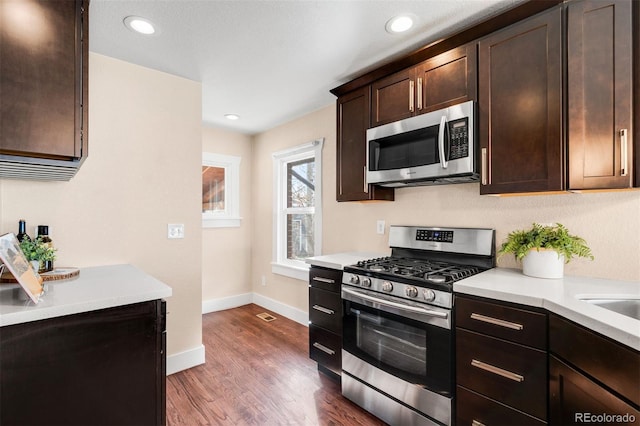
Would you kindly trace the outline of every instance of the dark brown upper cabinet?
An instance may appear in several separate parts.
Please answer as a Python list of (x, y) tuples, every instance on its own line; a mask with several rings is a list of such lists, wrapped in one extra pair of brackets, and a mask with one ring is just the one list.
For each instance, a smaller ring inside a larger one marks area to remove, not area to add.
[(625, 0), (584, 0), (569, 3), (567, 7), (568, 19), (567, 37), (568, 49), (567, 75), (569, 184), (569, 190), (613, 188), (627, 188), (633, 186), (633, 169), (632, 94), (633, 90), (632, 59), (632, 2)]
[(491, 194), (548, 191), (559, 191), (565, 188), (565, 161), (562, 128), (562, 8), (556, 7), (510, 26), (479, 41), (478, 45), (479, 101), (479, 135), (481, 170), (480, 194)]
[(477, 76), (476, 71), (476, 50), (475, 43), (470, 43), (433, 57), (413, 67), (400, 71), (373, 83), (372, 90), (371, 127), (382, 125), (449, 106), (454, 104), (476, 99)]
[(366, 184), (366, 131), (369, 127), (370, 109), (370, 87), (366, 86), (339, 97), (337, 101), (337, 167), (336, 192), (338, 201), (393, 200), (395, 191), (391, 188), (386, 188)]
[[(77, 162), (87, 155), (87, 127), (88, 119), (87, 96), (88, 66), (88, 0), (74, 0), (52, 1), (25, 0), (21, 1), (0, 1), (0, 49), (2, 56), (0, 63), (0, 91), (2, 98), (0, 105), (0, 158), (4, 170), (12, 157), (47, 159), (41, 164), (52, 164), (56, 161)], [(25, 16), (31, 16), (28, 20), (20, 18)]]

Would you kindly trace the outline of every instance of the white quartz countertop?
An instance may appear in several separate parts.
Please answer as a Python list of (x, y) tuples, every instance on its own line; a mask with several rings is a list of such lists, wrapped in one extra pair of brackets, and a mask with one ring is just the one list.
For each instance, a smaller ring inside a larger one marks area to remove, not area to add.
[(172, 296), (172, 289), (162, 282), (131, 265), (115, 265), (85, 268), (80, 269), (80, 275), (75, 279), (46, 282), (46, 291), (40, 299), (38, 304), (34, 304), (17, 284), (0, 285), (0, 326), (4, 326), (57, 317), (164, 298)]
[(575, 322), (632, 348), (640, 351), (640, 321), (632, 318), (586, 302), (578, 299), (583, 298), (611, 298), (640, 299), (640, 282), (632, 281), (622, 281), (574, 276), (566, 276), (562, 279), (543, 279), (524, 276), (520, 270), (501, 268), (495, 268), (454, 283), (454, 292), (483, 297), (535, 307), (543, 308)]
[(340, 253), (311, 257), (306, 259), (306, 263), (316, 266), (340, 270), (347, 266), (355, 264), (359, 261), (375, 258), (384, 257), (390, 255), (385, 253), (365, 252), (343, 252), (345, 253)]

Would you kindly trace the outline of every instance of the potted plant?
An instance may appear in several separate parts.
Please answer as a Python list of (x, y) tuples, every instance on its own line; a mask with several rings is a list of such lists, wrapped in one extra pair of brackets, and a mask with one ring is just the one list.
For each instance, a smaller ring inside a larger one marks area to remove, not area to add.
[(584, 257), (593, 260), (594, 256), (583, 238), (570, 234), (567, 228), (559, 223), (552, 225), (542, 225), (535, 222), (530, 230), (517, 230), (510, 233), (499, 251), (499, 256), (508, 253), (513, 253), (516, 259), (522, 262), (524, 275), (542, 278), (563, 278), (564, 264), (569, 262), (574, 257)]
[(53, 269), (53, 262), (56, 257), (56, 249), (52, 247), (49, 243), (43, 241), (39, 235), (35, 240), (25, 239), (20, 242), (20, 247), (24, 254), (27, 260), (33, 263), (36, 272), (46, 272)]

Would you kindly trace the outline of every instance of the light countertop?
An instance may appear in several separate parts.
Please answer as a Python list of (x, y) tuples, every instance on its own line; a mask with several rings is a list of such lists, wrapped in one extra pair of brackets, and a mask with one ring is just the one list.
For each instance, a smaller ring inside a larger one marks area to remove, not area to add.
[(306, 259), (306, 263), (316, 266), (340, 270), (347, 266), (355, 264), (359, 261), (388, 256), (390, 254), (369, 252), (343, 252), (345, 253), (340, 253), (311, 257)]
[(0, 326), (4, 326), (97, 310), (141, 302), (165, 298), (172, 295), (172, 289), (165, 284), (132, 265), (113, 265), (87, 268), (81, 269), (78, 277), (70, 280), (52, 281), (46, 283), (46, 291), (37, 305), (30, 301), (18, 284), (0, 285)]
[(640, 321), (578, 299), (587, 297), (596, 298), (611, 298), (640, 299), (640, 281), (622, 281), (574, 276), (566, 276), (562, 279), (542, 279), (525, 276), (517, 269), (495, 268), (454, 283), (454, 292), (483, 297), (535, 307), (543, 308), (575, 322), (632, 348), (640, 351)]

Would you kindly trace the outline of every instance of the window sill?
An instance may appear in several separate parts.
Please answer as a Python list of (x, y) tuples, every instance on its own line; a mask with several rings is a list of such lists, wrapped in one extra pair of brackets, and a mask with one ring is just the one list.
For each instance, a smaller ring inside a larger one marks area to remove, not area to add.
[(202, 228), (214, 228), (235, 227), (240, 227), (241, 222), (241, 218), (221, 218), (219, 219), (203, 219), (202, 224)]
[(285, 276), (303, 281), (308, 282), (309, 269), (309, 265), (300, 266), (296, 266), (288, 265), (272, 262), (272, 273)]

